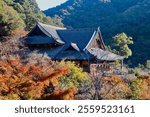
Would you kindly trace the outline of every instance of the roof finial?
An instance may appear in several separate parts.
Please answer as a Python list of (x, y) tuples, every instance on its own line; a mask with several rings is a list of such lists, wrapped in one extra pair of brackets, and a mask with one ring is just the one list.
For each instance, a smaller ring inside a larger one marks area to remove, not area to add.
[(101, 32), (100, 27), (99, 25), (97, 30), (99, 31), (97, 32)]

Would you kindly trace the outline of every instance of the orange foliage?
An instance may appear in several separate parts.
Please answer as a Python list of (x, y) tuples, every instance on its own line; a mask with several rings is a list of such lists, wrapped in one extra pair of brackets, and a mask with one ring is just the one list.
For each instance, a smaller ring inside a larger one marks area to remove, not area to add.
[(70, 88), (66, 90), (58, 90), (53, 92), (52, 94), (46, 95), (44, 99), (52, 100), (56, 99), (54, 100), (74, 100), (74, 98), (75, 100), (74, 95), (77, 91), (78, 90), (74, 87)]
[(104, 77), (102, 81), (103, 86), (100, 92), (101, 95), (103, 99), (127, 99), (128, 97), (131, 93), (131, 91), (129, 87), (129, 84), (124, 81), (123, 81), (122, 77), (116, 76), (112, 76), (110, 77)]
[[(45, 71), (45, 69), (39, 65), (35, 64), (30, 64), (30, 65), (22, 63), (19, 57), (15, 57), (17, 58), (5, 61), (0, 61), (0, 99), (42, 99), (45, 94), (45, 90), (46, 90), (48, 86), (54, 87), (58, 87), (59, 85), (59, 78), (62, 76), (67, 74), (69, 70), (67, 67), (63, 67), (56, 69), (52, 70), (50, 69)], [(74, 88), (69, 88), (71, 89), (64, 90), (58, 89), (53, 91), (49, 93), (46, 94), (49, 95), (49, 99), (74, 99), (74, 94), (76, 93), (76, 89)]]
[(25, 36), (29, 33), (28, 32), (24, 30), (17, 29), (11, 32), (11, 34), (15, 36), (17, 35), (20, 36)]
[(142, 91), (143, 90), (141, 95), (140, 98), (140, 99), (145, 100), (150, 100), (150, 75), (143, 75), (139, 77), (141, 78), (139, 79), (142, 79), (142, 84), (141, 82), (142, 87)]
[[(129, 82), (124, 81), (122, 77), (117, 76), (105, 77), (102, 79), (102, 82), (103, 86), (100, 92), (101, 95), (103, 99), (132, 99), (133, 98), (133, 94), (138, 95), (139, 95), (137, 99), (139, 99), (143, 100), (148, 99), (146, 100), (150, 99), (150, 75), (143, 75), (138, 78), (134, 80), (139, 80), (141, 81), (137, 84), (134, 84), (134, 87), (136, 87), (135, 91), (132, 91), (132, 87), (130, 85), (133, 81), (129, 83)], [(139, 94), (137, 94), (138, 92), (139, 90)]]

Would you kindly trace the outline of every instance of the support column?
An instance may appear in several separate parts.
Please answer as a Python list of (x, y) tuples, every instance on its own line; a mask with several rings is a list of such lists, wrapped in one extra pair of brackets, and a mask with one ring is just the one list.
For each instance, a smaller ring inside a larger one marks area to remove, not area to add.
[(123, 67), (124, 63), (123, 65), (123, 60), (121, 60), (121, 70), (123, 70)]

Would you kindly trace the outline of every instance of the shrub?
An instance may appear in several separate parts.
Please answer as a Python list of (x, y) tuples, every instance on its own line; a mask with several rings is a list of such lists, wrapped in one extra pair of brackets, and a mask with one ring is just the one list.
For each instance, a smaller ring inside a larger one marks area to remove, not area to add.
[(130, 73), (134, 73), (136, 75), (134, 76), (140, 77), (141, 76), (140, 72), (136, 69), (134, 68), (130, 68), (128, 72)]
[(87, 81), (89, 76), (88, 75), (86, 72), (84, 72), (82, 68), (81, 68), (73, 62), (68, 62), (70, 61), (66, 62), (63, 61), (59, 63), (58, 66), (62, 66), (66, 65), (69, 69), (69, 71), (66, 76), (61, 77), (60, 81), (61, 83), (61, 88), (65, 88), (64, 89), (71, 87), (75, 87), (74, 86), (79, 88), (80, 87)]
[(142, 80), (141, 79), (137, 79), (131, 83), (130, 87), (132, 91), (132, 99), (139, 99), (143, 91), (142, 82)]

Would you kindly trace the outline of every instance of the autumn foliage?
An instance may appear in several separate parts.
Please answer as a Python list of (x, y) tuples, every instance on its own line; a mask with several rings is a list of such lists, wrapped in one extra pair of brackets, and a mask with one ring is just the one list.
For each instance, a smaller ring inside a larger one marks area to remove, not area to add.
[(63, 99), (68, 100), (72, 99), (71, 100), (75, 99), (74, 94), (75, 92), (76, 94), (77, 90), (75, 87), (71, 87), (73, 88), (70, 88), (66, 90), (57, 90), (52, 93), (53, 94), (44, 95), (46, 96), (42, 99), (48, 99), (48, 100), (52, 99), (59, 100), (65, 100)]
[(101, 91), (100, 92), (103, 100), (104, 99), (128, 99), (128, 95), (129, 96), (131, 95), (131, 91), (128, 83), (123, 80), (122, 77), (118, 76), (112, 76), (110, 77), (104, 77), (102, 81), (103, 86)]
[(138, 77), (138, 78), (133, 81), (132, 82), (130, 86), (132, 91), (132, 99), (137, 99), (146, 100), (150, 100), (150, 74), (146, 75), (142, 75)]
[(67, 89), (64, 90), (59, 88), (60, 83), (59, 81), (61, 77), (66, 75), (69, 71), (68, 67), (63, 66), (63, 67), (53, 69), (49, 68), (42, 67), (41, 65), (38, 65), (34, 63), (33, 64), (23, 63), (18, 56), (14, 59), (10, 59), (6, 61), (0, 61), (0, 99), (26, 99), (24, 100), (29, 99), (74, 99), (74, 93), (75, 95), (77, 89), (75, 87), (71, 87)]
[[(64, 61), (60, 62), (56, 62), (45, 59), (47, 58), (41, 59), (38, 55), (30, 57), (26, 60), (20, 59), (20, 56), (11, 56), (4, 59), (1, 59), (0, 64), (0, 99), (9, 100), (62, 100), (85, 99), (95, 99), (95, 94), (99, 93), (100, 99), (150, 99), (150, 75), (141, 75), (136, 78), (132, 80), (122, 76), (114, 75), (108, 77), (106, 76), (102, 76), (99, 83), (97, 85), (93, 85), (87, 73), (83, 72), (83, 70), (77, 66), (72, 62), (66, 62)], [(101, 85), (99, 90), (94, 90), (93, 86)], [(99, 80), (94, 79), (96, 83)]]
[(29, 32), (22, 29), (17, 29), (12, 31), (11, 32), (12, 36), (18, 36), (22, 37), (27, 35), (28, 33)]
[(103, 86), (100, 92), (102, 99), (131, 99), (136, 100), (134, 99), (149, 100), (150, 98), (150, 75), (145, 75), (141, 76), (137, 78), (132, 81), (131, 80), (123, 79), (122, 77), (118, 76), (104, 77), (102, 80), (102, 81)]

